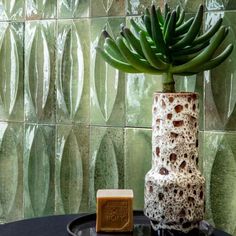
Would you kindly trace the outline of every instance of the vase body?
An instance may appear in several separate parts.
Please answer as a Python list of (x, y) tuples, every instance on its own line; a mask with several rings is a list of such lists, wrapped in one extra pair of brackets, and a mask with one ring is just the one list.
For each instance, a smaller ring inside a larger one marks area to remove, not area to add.
[(152, 167), (145, 177), (145, 199), (144, 214), (151, 220), (151, 224), (154, 230), (164, 229), (177, 230), (187, 233), (192, 229), (198, 227), (198, 223), (204, 218), (204, 187), (205, 181), (198, 168), (198, 97), (196, 93), (154, 93), (152, 112)]

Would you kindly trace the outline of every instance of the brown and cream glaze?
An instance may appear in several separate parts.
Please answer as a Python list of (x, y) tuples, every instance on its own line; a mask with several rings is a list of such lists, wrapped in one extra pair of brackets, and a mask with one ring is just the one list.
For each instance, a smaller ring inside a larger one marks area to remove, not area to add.
[(199, 221), (203, 220), (204, 212), (204, 185), (205, 181), (198, 168), (198, 110), (198, 98), (196, 93), (155, 93), (153, 102), (152, 139), (152, 167), (145, 177), (145, 205), (144, 209), (145, 215), (151, 219), (151, 223), (154, 230), (163, 229), (168, 229), (179, 230), (183, 232), (187, 232), (198, 226)]

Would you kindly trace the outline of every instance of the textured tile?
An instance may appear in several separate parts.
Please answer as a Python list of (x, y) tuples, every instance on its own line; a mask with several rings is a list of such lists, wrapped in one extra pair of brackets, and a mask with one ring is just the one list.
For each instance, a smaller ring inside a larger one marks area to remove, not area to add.
[(104, 38), (101, 33), (102, 29), (106, 28), (111, 35), (111, 36), (115, 37), (118, 35), (120, 28), (120, 24), (124, 23), (124, 18), (100, 18), (98, 19), (92, 19), (91, 28), (91, 79), (90, 83), (91, 93), (91, 102), (90, 112), (91, 118), (90, 120), (91, 124), (119, 126), (124, 126), (124, 111), (125, 101), (124, 97), (125, 93), (125, 83), (124, 74), (113, 68), (104, 61), (98, 53), (97, 54), (95, 48), (97, 45), (102, 46), (104, 42)]
[(51, 123), (55, 122), (55, 96), (54, 92), (55, 74), (55, 25), (56, 27), (55, 21), (32, 21), (26, 22), (25, 35), (25, 97), (24, 101), (25, 109), (25, 121), (32, 122)]
[(88, 169), (89, 153), (89, 128), (84, 126), (58, 125), (57, 127), (56, 168), (56, 214), (68, 214), (82, 212), (87, 212), (88, 202), (88, 177), (89, 173)]
[(125, 152), (124, 175), (124, 184), (125, 188), (129, 188), (133, 189), (134, 193), (134, 209), (143, 209), (144, 199), (144, 179), (145, 175), (151, 167), (151, 160), (152, 156), (151, 147), (151, 129), (142, 129), (134, 128), (136, 129), (125, 128)]
[(206, 6), (207, 10), (211, 11), (212, 10), (232, 10), (236, 9), (236, 4), (235, 0), (206, 0)]
[[(230, 57), (222, 64), (216, 68), (212, 70), (205, 73), (205, 118), (206, 116), (205, 125), (205, 130), (236, 130), (236, 95), (236, 79), (235, 81), (236, 65), (235, 67), (236, 50), (234, 50)], [(207, 30), (220, 16), (224, 17), (223, 24), (230, 26), (230, 32), (228, 36), (221, 46), (224, 47), (230, 43), (234, 43), (236, 31), (235, 16), (235, 12), (209, 12), (206, 16), (206, 21), (205, 26)]]
[(210, 132), (205, 132), (204, 136), (203, 147), (203, 172), (206, 179), (206, 212), (207, 210), (206, 218), (218, 228), (222, 229), (231, 234), (235, 234), (236, 230), (235, 221), (236, 223), (236, 171), (235, 173), (236, 165), (236, 133)]
[(91, 17), (102, 16), (124, 16), (125, 14), (125, 7), (126, 1), (124, 0), (97, 0), (95, 1), (91, 1)]
[(47, 0), (41, 1), (43, 0), (25, 0), (26, 10), (26, 15), (27, 19), (33, 19), (52, 18), (56, 18), (57, 16), (57, 1)]
[[(75, 0), (69, 0), (71, 1), (65, 0), (58, 0), (58, 17), (61, 18), (73, 18), (84, 17), (88, 17), (89, 15), (89, 5), (90, 1), (86, 0), (79, 0), (81, 1)], [(93, 2), (92, 0), (91, 2)], [(97, 0), (96, 1), (97, 3)]]
[[(151, 6), (151, 5), (153, 1), (151, 0), (127, 0), (127, 14), (130, 15), (136, 15), (140, 14), (144, 12), (145, 8)], [(155, 3), (160, 6), (163, 6), (162, 0), (154, 2)]]
[(46, 215), (50, 215), (54, 214), (55, 202), (55, 173), (54, 175), (55, 167), (55, 126), (31, 125), (25, 125), (24, 153), (24, 206), (25, 218), (29, 218), (33, 217)]
[(111, 189), (124, 188), (124, 152), (123, 147), (124, 145), (123, 128), (118, 128), (96, 127), (92, 126), (90, 132), (90, 149), (89, 172), (89, 210), (95, 211), (96, 199), (96, 193), (98, 189)]
[(83, 30), (85, 29), (89, 29), (89, 21), (81, 19), (73, 21), (69, 20), (59, 21), (57, 40), (57, 78), (56, 82), (57, 100), (57, 122), (64, 123), (69, 123), (73, 122), (80, 123), (89, 123), (89, 108), (90, 96), (89, 94), (90, 90), (89, 85), (90, 59), (89, 55), (90, 51), (89, 42), (89, 30)]
[(161, 91), (162, 87), (161, 80), (161, 76), (156, 76), (145, 74), (127, 74), (126, 77), (126, 125), (134, 127), (151, 127), (151, 120), (152, 114), (151, 110), (153, 93), (156, 91)]
[(153, 2), (156, 6), (160, 6), (163, 10), (165, 3), (168, 3), (171, 8), (175, 8), (177, 5), (177, 4), (184, 8), (186, 12), (196, 12), (196, 10), (200, 4), (204, 2), (204, 0), (161, 0), (154, 0), (156, 1), (150, 0), (126, 0), (128, 1), (127, 8), (127, 14), (130, 15), (136, 15), (141, 13), (144, 12), (145, 8), (150, 7)]
[(20, 20), (24, 18), (24, 0), (0, 0), (0, 20)]
[(5, 123), (1, 122), (0, 125), (0, 223), (2, 223), (17, 220), (23, 218), (23, 125), (19, 123)]
[(15, 121), (23, 121), (24, 117), (23, 102), (23, 47), (23, 23), (13, 23), (1, 22), (0, 25), (0, 76), (1, 80), (0, 87), (0, 120), (8, 121), (6, 120)]

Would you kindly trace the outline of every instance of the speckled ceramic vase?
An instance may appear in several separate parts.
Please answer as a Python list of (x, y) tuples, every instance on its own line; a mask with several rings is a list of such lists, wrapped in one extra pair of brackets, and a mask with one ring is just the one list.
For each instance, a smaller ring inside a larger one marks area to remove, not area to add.
[(198, 131), (198, 98), (196, 93), (155, 93), (153, 102), (152, 139), (152, 167), (145, 177), (145, 200), (144, 213), (151, 221), (151, 225), (155, 231), (162, 229), (178, 230), (187, 233), (192, 229), (198, 227), (198, 223), (203, 219), (204, 213), (204, 185), (205, 181), (198, 168), (198, 141), (197, 137)]

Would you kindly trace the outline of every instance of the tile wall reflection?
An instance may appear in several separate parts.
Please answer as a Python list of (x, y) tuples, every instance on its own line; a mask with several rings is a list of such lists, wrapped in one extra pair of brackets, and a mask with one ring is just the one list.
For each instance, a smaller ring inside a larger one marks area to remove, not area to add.
[[(25, 6), (26, 11), (26, 15), (27, 19), (33, 20), (36, 19), (52, 18), (56, 18), (57, 14), (57, 1), (45, 0), (47, 1), (37, 0), (25, 0), (26, 8)], [(10, 0), (9, 2), (11, 2)]]
[(21, 22), (11, 22), (13, 23), (5, 22), (0, 22), (0, 76), (1, 80), (0, 93), (0, 120), (5, 121), (23, 121), (24, 117), (23, 97), (24, 97), (23, 93), (24, 67), (23, 49), (24, 35), (24, 24)]
[(56, 21), (27, 21), (25, 24), (25, 43), (24, 47), (25, 55), (25, 63), (24, 72), (25, 76), (24, 91), (24, 97), (25, 121), (30, 122), (55, 123), (55, 114), (54, 110), (55, 104), (55, 94), (54, 90), (55, 78), (55, 45)]
[[(53, 1), (27, 0), (0, 1), (0, 184), (0, 222), (4, 222), (51, 214), (64, 214), (94, 211), (96, 190), (100, 188), (133, 188), (135, 195), (134, 209), (143, 209), (143, 184), (144, 176), (151, 164), (151, 108), (153, 91), (161, 90), (161, 77), (143, 74), (124, 74), (107, 65), (96, 52), (95, 47), (105, 42), (101, 32), (104, 28), (115, 38), (123, 25), (128, 25), (131, 17), (136, 19), (153, 0), (58, 0)], [(232, 188), (235, 182), (236, 107), (235, 60), (235, 50), (230, 58), (218, 68), (195, 76), (182, 78), (176, 77), (176, 91), (195, 91), (199, 93), (201, 113), (199, 138), (200, 146), (201, 168), (207, 180), (207, 212), (206, 217), (210, 222), (236, 236), (235, 224), (236, 216), (234, 212), (236, 193)], [(155, 0), (162, 8), (166, 2), (173, 8), (178, 4), (187, 11), (187, 18), (194, 12), (200, 3), (205, 3), (204, 31), (222, 15), (225, 24), (230, 25), (230, 35), (224, 45), (235, 40), (235, 25), (236, 5), (234, 0)]]
[[(236, 89), (236, 79), (235, 81), (236, 73), (235, 61), (234, 59), (236, 56), (236, 50), (234, 50), (230, 57), (222, 64), (218, 67), (210, 71), (205, 73), (205, 88), (206, 98), (205, 105), (206, 115), (205, 126), (206, 130), (236, 130), (236, 95), (235, 97)], [(222, 45), (223, 48), (230, 42), (234, 42), (236, 33), (235, 18), (235, 12), (226, 12), (220, 11), (218, 12), (210, 12), (206, 14), (205, 28), (209, 28), (211, 24), (216, 21), (219, 17), (223, 17), (224, 21), (222, 22), (230, 26), (230, 30), (229, 35)]]

